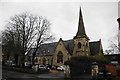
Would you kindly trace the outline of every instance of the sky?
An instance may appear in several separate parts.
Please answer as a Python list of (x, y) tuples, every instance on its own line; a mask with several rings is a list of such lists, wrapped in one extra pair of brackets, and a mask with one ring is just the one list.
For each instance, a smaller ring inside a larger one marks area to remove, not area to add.
[(58, 41), (61, 37), (64, 41), (65, 40), (73, 39), (77, 32), (78, 26), (79, 10), (80, 6), (81, 6), (84, 23), (87, 36), (90, 38), (90, 42), (94, 41), (98, 41), (100, 38), (102, 41), (103, 50), (104, 50), (108, 49), (111, 44), (111, 41), (117, 44), (118, 26), (117, 20), (118, 16), (118, 2), (1, 2), (0, 5), (0, 31), (3, 31), (5, 28), (5, 23), (6, 25), (8, 20), (9, 22), (10, 17), (15, 15), (16, 14), (20, 14), (24, 12), (28, 12), (35, 15), (42, 16), (46, 18), (50, 21), (51, 25), (51, 31), (54, 35), (56, 37), (55, 41)]

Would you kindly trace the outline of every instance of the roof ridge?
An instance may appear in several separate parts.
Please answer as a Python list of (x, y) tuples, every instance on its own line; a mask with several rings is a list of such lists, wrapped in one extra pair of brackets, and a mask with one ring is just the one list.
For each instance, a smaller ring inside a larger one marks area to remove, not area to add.
[(62, 40), (65, 41), (72, 41), (74, 39), (70, 39), (68, 40)]
[(88, 42), (90, 43), (101, 42), (99, 41), (91, 41), (93, 42)]
[(53, 44), (54, 43), (58, 43), (57, 40), (56, 42), (44, 43), (41, 45)]

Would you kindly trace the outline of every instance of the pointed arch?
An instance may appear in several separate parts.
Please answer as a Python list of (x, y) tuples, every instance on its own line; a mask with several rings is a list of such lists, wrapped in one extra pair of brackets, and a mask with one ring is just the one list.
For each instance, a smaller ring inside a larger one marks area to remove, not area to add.
[(57, 55), (57, 63), (63, 63), (63, 54), (60, 50)]
[(44, 65), (46, 64), (46, 58), (42, 58), (44, 59), (42, 60)]
[(38, 62), (38, 58), (36, 58), (35, 60), (36, 64)]
[(88, 43), (86, 43), (86, 47), (88, 47)]
[(82, 43), (78, 42), (78, 48), (81, 48), (81, 44)]

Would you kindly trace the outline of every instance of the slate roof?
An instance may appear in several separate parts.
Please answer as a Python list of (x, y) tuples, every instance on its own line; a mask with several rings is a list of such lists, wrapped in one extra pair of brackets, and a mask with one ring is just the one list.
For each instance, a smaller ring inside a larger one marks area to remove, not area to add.
[[(56, 47), (58, 43), (59, 42), (52, 42), (54, 43), (50, 43), (42, 44), (42, 46), (40, 46), (36, 53), (36, 56), (52, 56)], [(63, 41), (63, 43), (65, 47), (71, 55), (72, 52), (74, 47), (74, 43), (73, 40), (66, 40), (68, 41)], [(32, 56), (32, 54), (34, 51), (34, 49), (31, 49), (29, 53), (26, 55), (31, 56)]]
[(71, 40), (69, 40), (63, 41), (63, 42), (65, 46), (65, 47), (72, 56), (72, 54), (74, 46), (74, 42), (72, 38)]
[[(59, 42), (55, 42), (51, 43), (42, 44), (42, 46), (37, 50), (36, 55), (37, 56), (52, 56), (56, 47), (58, 43)], [(90, 49), (90, 53), (91, 55), (95, 55), (95, 54), (99, 53), (100, 45), (100, 41), (95, 41), (97, 42), (90, 42), (89, 45)], [(64, 41), (62, 40), (65, 47), (71, 55), (72, 55), (72, 54), (74, 47), (74, 43), (73, 39)], [(35, 49), (31, 49), (31, 51), (26, 55), (31, 56), (32, 56), (33, 50)]]
[[(46, 43), (41, 45), (38, 49), (36, 53), (36, 56), (51, 56), (53, 53), (57, 44), (57, 42), (52, 42), (54, 43)], [(31, 49), (29, 53), (26, 55), (31, 56), (32, 56), (32, 54), (34, 50), (35, 49)]]
[(93, 55), (98, 54), (100, 49), (100, 41), (96, 41), (94, 42), (89, 42), (90, 54)]

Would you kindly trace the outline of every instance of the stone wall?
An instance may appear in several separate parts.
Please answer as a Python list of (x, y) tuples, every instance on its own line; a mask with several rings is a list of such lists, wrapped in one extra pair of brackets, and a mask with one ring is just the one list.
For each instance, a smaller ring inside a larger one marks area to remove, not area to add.
[[(53, 65), (64, 65), (64, 62), (68, 60), (70, 58), (70, 54), (69, 53), (65, 47), (63, 42), (64, 41), (60, 40), (57, 45), (55, 51), (53, 55)], [(61, 52), (63, 55), (63, 62), (61, 63), (57, 63), (57, 56), (60, 51), (61, 51)]]
[[(85, 55), (89, 55), (90, 51), (89, 47), (89, 43), (87, 39), (85, 38), (79, 38), (74, 40), (74, 46), (75, 44), (73, 52), (73, 56), (78, 56)], [(81, 43), (81, 48), (78, 48), (78, 43)]]

